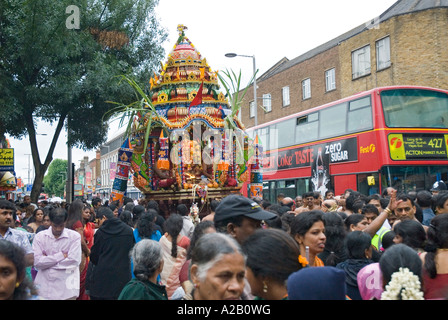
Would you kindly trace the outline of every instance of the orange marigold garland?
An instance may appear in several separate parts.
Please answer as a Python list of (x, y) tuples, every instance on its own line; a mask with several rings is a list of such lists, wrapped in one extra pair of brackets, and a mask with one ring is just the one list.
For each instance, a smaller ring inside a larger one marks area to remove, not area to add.
[(298, 259), (299, 263), (303, 266), (301, 267), (305, 267), (309, 264), (307, 259), (304, 257), (300, 255), (299, 255)]

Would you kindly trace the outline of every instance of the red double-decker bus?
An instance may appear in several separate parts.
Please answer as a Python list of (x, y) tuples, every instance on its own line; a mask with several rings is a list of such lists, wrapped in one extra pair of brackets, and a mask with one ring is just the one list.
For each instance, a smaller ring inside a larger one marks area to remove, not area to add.
[[(294, 114), (248, 129), (248, 135), (252, 138), (257, 134), (264, 150), (263, 168), (263, 198), (275, 202), (277, 194), (282, 193), (293, 198), (308, 191), (319, 191), (323, 194), (330, 189), (337, 195), (350, 188), (367, 195), (381, 192), (387, 187), (391, 186), (402, 192), (429, 190), (435, 181), (448, 179), (448, 91), (434, 88), (411, 86), (393, 86), (372, 89), (337, 101)], [(247, 189), (243, 186), (243, 191), (247, 196)]]

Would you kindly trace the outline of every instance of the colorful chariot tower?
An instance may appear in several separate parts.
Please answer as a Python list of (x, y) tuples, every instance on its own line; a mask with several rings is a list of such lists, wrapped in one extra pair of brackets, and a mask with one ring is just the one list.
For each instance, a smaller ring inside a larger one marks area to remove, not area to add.
[(130, 168), (134, 184), (148, 199), (161, 200), (180, 200), (189, 199), (193, 203), (204, 204), (208, 199), (221, 198), (232, 193), (238, 193), (245, 182), (249, 182), (248, 147), (248, 138), (242, 123), (231, 111), (228, 99), (220, 90), (217, 71), (213, 71), (206, 60), (185, 35), (186, 26), (178, 25), (179, 38), (159, 71), (150, 80), (150, 98), (143, 111), (138, 113), (138, 117), (134, 118), (128, 140), (132, 153)]

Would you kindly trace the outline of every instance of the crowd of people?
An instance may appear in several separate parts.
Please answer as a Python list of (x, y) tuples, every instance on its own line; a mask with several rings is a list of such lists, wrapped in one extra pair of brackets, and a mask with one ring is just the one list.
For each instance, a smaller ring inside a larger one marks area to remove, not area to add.
[(199, 217), (186, 203), (172, 204), (144, 199), (107, 203), (96, 197), (90, 203), (77, 199), (70, 204), (40, 202), (34, 205), (28, 195), (20, 203), (0, 199), (0, 300), (30, 300), (34, 299), (59, 300), (382, 300), (443, 300), (448, 298), (448, 192), (443, 182), (436, 182), (432, 190), (398, 194), (396, 189), (388, 188), (381, 194), (365, 195), (350, 189), (338, 196), (331, 191), (322, 196), (319, 192), (307, 192), (294, 198), (280, 194), (274, 204), (262, 199), (233, 195), (209, 201), (209, 214)]

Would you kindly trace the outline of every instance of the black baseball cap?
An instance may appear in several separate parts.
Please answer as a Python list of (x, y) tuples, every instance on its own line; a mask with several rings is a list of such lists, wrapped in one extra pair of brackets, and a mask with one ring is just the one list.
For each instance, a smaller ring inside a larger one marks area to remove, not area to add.
[(248, 198), (241, 195), (229, 195), (222, 200), (216, 209), (214, 219), (214, 221), (220, 221), (225, 220), (229, 218), (239, 216), (243, 216), (257, 220), (267, 220), (275, 218), (277, 215), (271, 212), (263, 210), (256, 202)]

